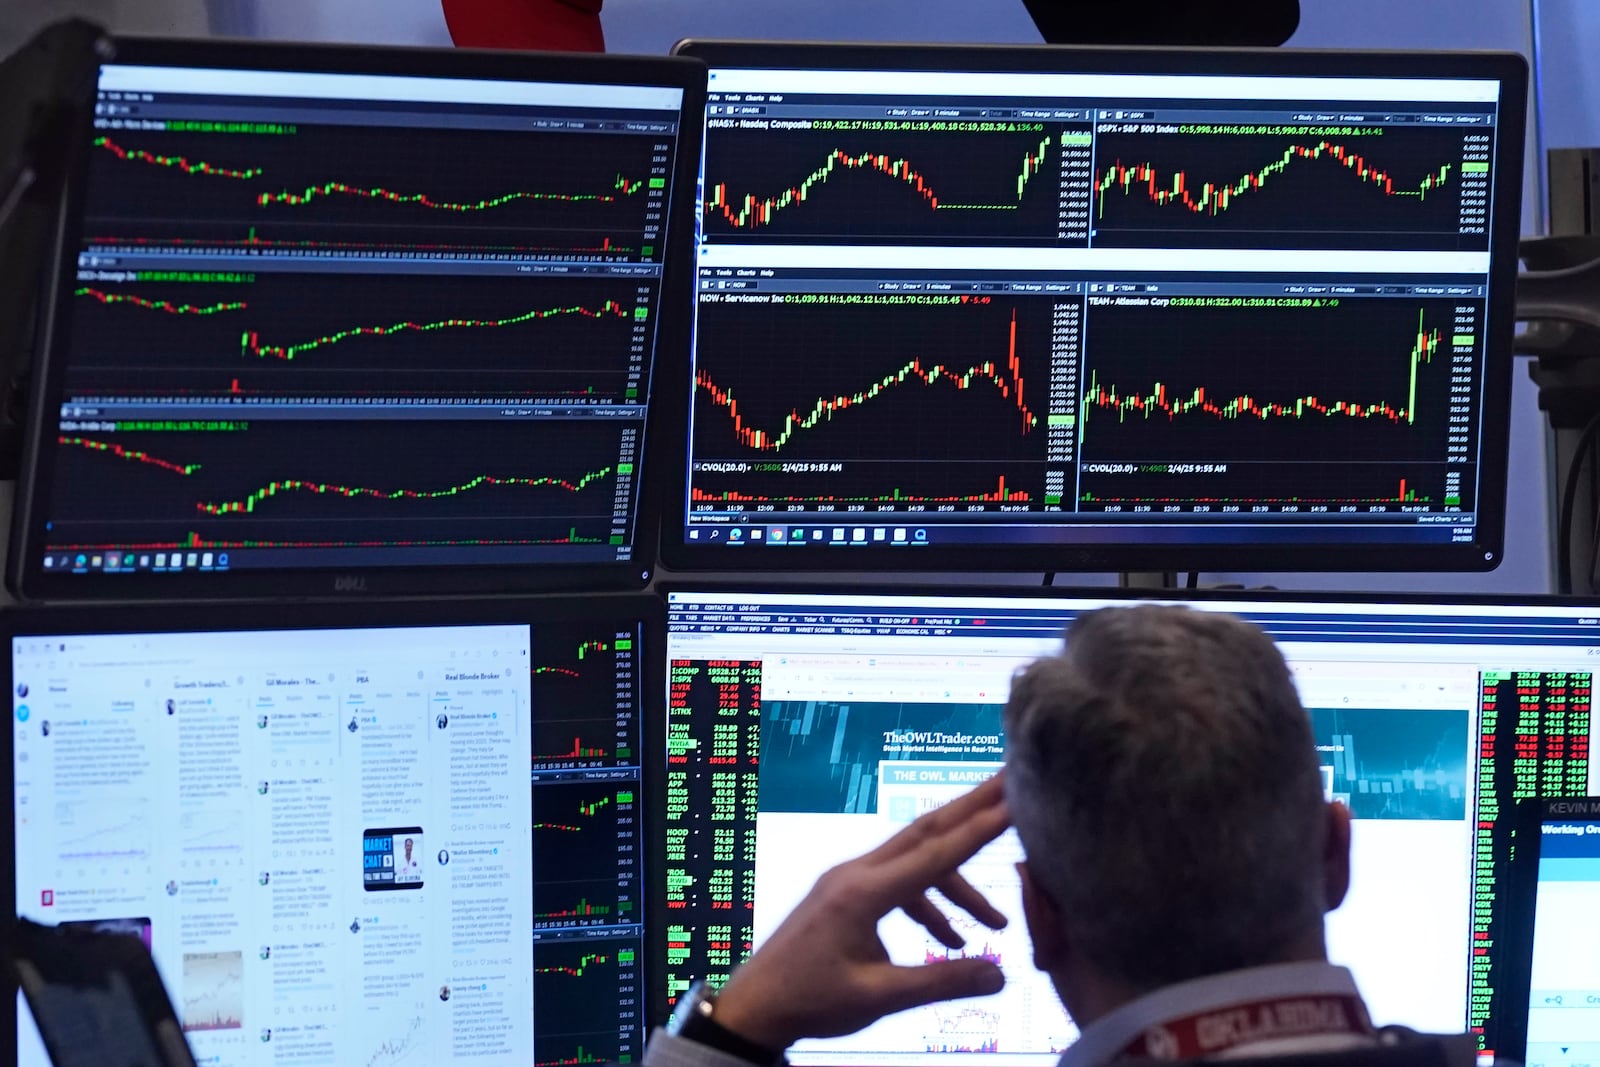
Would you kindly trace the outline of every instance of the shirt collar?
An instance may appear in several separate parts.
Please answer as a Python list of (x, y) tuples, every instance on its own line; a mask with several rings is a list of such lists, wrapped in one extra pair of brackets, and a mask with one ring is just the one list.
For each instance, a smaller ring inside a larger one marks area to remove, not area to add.
[(1062, 1054), (1057, 1067), (1103, 1067), (1143, 1031), (1154, 1024), (1244, 1001), (1290, 995), (1360, 995), (1349, 969), (1320, 960), (1251, 968), (1198, 979), (1162, 988), (1122, 1005), (1082, 1030), (1078, 1039)]

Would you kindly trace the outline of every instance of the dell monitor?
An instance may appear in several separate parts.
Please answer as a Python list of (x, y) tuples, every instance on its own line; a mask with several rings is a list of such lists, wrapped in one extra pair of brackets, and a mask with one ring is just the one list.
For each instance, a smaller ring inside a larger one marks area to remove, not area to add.
[(689, 252), (688, 199), (698, 149), (702, 70), (688, 60), (628, 60), (128, 39), (99, 68), (96, 96), (64, 207), (59, 263), (47, 302), (10, 568), (11, 587), (32, 598), (316, 594), (643, 584), (654, 563), (655, 520), (645, 476), (652, 391), (682, 357), (680, 314), (691, 292), (677, 262)]
[[(1084, 611), (1130, 603), (1129, 598), (984, 591), (872, 593), (745, 589), (669, 589), (667, 646), (667, 746), (652, 759), (665, 766), (666, 852), (655, 892), (664, 902), (662, 978), (653, 991), (657, 1016), (698, 977), (719, 982), (767, 937), (824, 868), (870, 849), (915, 817), (995, 773), (1004, 760), (1003, 708), (1014, 672), (1037, 657), (1059, 652), (1064, 626)], [(1284, 653), (1311, 721), (1326, 795), (1352, 812), (1352, 884), (1343, 905), (1326, 918), (1329, 958), (1352, 969), (1376, 1023), (1486, 1035), (1504, 940), (1495, 901), (1511, 852), (1512, 799), (1534, 792), (1593, 792), (1596, 771), (1589, 757), (1594, 648), (1600, 633), (1595, 607), (1564, 602), (1239, 594), (1197, 595), (1185, 601), (1200, 611), (1228, 611), (1262, 626)], [(796, 1044), (789, 1057), (799, 1067), (1008, 1064), (1012, 1067), (1051, 1067), (1077, 1033), (1045, 976), (1034, 969), (1014, 865), (1022, 850), (1009, 833), (968, 862), (963, 873), (1014, 922), (997, 932), (956, 914), (965, 950), (1000, 963), (1008, 982), (1000, 994), (896, 1014), (852, 1036)], [(901, 915), (879, 927), (892, 960), (906, 965), (954, 955)]]
[(679, 50), (710, 65), (697, 236), (693, 374), (674, 401), (690, 441), (664, 525), (664, 558), (672, 567), (804, 570), (1489, 569), (1501, 562), (1526, 71), (1520, 56), (806, 45), (690, 41)]
[[(152, 954), (198, 1063), (240, 1066), (284, 1061), (389, 1065), (462, 1061), (540, 1067), (639, 1059), (644, 1035), (642, 1011), (646, 818), (640, 758), (659, 718), (659, 600), (634, 597), (463, 605), (391, 601), (380, 610), (353, 606), (19, 612), (5, 615), (6, 679), (14, 708), (5, 769), (13, 781), (12, 892), (20, 916), (50, 926), (139, 937)], [(32, 1016), (18, 1005), (14, 1061), (22, 1067), (48, 1067)]]

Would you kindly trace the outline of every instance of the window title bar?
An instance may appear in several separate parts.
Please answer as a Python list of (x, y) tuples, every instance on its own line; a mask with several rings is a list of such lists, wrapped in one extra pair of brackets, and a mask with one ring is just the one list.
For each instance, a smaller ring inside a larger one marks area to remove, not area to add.
[(1444, 79), (1123, 74), (852, 70), (816, 70), (720, 68), (711, 71), (710, 90), (722, 93), (810, 93), (848, 95), (958, 95), (980, 97), (1132, 98), (1153, 99), (1359, 101), (1401, 101), (1421, 103), (1497, 103), (1500, 97), (1500, 82), (1490, 79)]
[(615, 109), (676, 110), (682, 108), (683, 90), (674, 87), (495, 80), (269, 70), (143, 66), (113, 64), (101, 66), (99, 82), (100, 91), (333, 100), (450, 103), (470, 105), (558, 106)]

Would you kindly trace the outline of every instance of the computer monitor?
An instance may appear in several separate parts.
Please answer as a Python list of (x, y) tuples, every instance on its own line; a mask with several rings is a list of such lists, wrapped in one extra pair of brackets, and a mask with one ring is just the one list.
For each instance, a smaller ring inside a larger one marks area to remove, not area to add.
[[(264, 606), (6, 613), (6, 674), (13, 710), (5, 773), (11, 775), (15, 823), (7, 887), (21, 916), (43, 924), (131, 933), (149, 945), (198, 1062), (231, 1065), (292, 1061), (387, 1065), (465, 1061), (543, 1067), (638, 1059), (643, 1047), (644, 891), (644, 844), (651, 832), (641, 787), (640, 752), (660, 742), (660, 600), (651, 597), (599, 597), (468, 605), (396, 601), (377, 608)], [(30, 1015), (18, 1005), (15, 1050), (20, 1067), (48, 1065)]]
[(1568, 785), (1542, 788), (1519, 801), (1514, 811), (1515, 851), (1504, 880), (1501, 904), (1504, 963), (1493, 1003), (1498, 1019), (1490, 1037), (1499, 1056), (1535, 1067), (1571, 1067), (1591, 1061), (1600, 1049), (1600, 960), (1594, 949), (1600, 916), (1600, 798)]
[[(999, 768), (1006, 743), (1000, 714), (1016, 669), (1059, 649), (1064, 625), (1084, 611), (1131, 602), (1124, 597), (974, 590), (888, 593), (669, 589), (667, 749), (665, 862), (657, 892), (665, 896), (664, 982), (655, 990), (657, 1015), (696, 978), (722, 979), (767, 936), (825, 867), (871, 848), (921, 810), (956, 795)], [(1310, 714), (1328, 797), (1342, 800), (1354, 814), (1351, 892), (1326, 922), (1330, 958), (1351, 967), (1376, 1021), (1438, 1031), (1485, 1030), (1501, 935), (1493, 904), (1510, 848), (1511, 799), (1533, 790), (1594, 791), (1596, 772), (1589, 759), (1594, 648), (1600, 639), (1596, 606), (1568, 602), (1239, 594), (1188, 595), (1197, 610), (1233, 612), (1260, 625), (1280, 644)], [(1000, 961), (1009, 981), (998, 996), (904, 1013), (844, 1039), (800, 1043), (790, 1054), (796, 1066), (1004, 1063), (1019, 1067), (1048, 1067), (1077, 1033), (1044, 977), (1035, 971), (1023, 922), (996, 933), (958, 919), (967, 949)], [(1015, 836), (1008, 835), (976, 857), (964, 871), (1013, 920), (1020, 916)], [(915, 964), (946, 951), (906, 919), (880, 926), (893, 959)]]
[(664, 560), (680, 569), (1261, 569), (1490, 569), (1501, 561), (1526, 72), (1520, 56), (799, 45), (693, 41), (679, 48), (711, 66), (700, 199), (692, 383), (676, 402), (688, 419), (690, 449), (665, 526)]
[(693, 62), (195, 42), (125, 40), (99, 68), (97, 97), (65, 208), (59, 268), (44, 314), (42, 373), (35, 395), (9, 581), (29, 598), (187, 596), (642, 584), (654, 564), (655, 515), (643, 476), (647, 453), (659, 447), (645, 423), (653, 387), (682, 373), (689, 207), (705, 72)]

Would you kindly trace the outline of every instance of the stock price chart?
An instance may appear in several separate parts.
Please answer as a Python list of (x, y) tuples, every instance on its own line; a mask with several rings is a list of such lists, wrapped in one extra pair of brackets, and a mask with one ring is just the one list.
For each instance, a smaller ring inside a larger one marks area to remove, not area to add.
[(840, 294), (793, 294), (756, 304), (709, 293), (702, 297), (698, 329), (691, 510), (862, 510), (865, 506), (1024, 505), (1041, 500), (1045, 458), (1051, 334), (1050, 303), (991, 296), (883, 296)]
[(655, 286), (653, 280), (440, 275), (348, 274), (333, 280), (321, 273), (143, 271), (129, 281), (80, 284), (74, 291), (73, 342), (80, 355), (70, 366), (68, 386), (76, 396), (430, 397), (549, 398), (557, 400), (635, 402), (641, 399)]
[(1207, 512), (1472, 511), (1482, 303), (1436, 298), (1264, 300), (1173, 298), (1162, 304), (1090, 297), (1088, 343), (1079, 423), (1080, 511)]
[(641, 961), (636, 940), (586, 940), (582, 941), (537, 944), (534, 949), (535, 1063), (552, 1067), (590, 1063), (635, 1063), (642, 1055)]
[(633, 427), (571, 420), (537, 426), (510, 421), (471, 421), (472, 448), (462, 448), (462, 424), (452, 420), (404, 421), (377, 419), (355, 424), (361, 444), (353, 448), (350, 421), (97, 422), (56, 437), (55, 508), (45, 547), (57, 551), (285, 548), (617, 544), (633, 500)]
[(815, 120), (804, 130), (735, 129), (714, 119), (709, 124), (705, 170), (704, 230), (715, 241), (858, 243), (864, 239), (916, 243), (1007, 243), (1056, 242), (1068, 220), (1072, 236), (1083, 238), (1087, 200), (1073, 191), (1088, 185), (1089, 131), (1052, 124), (997, 122), (906, 123)]
[(1095, 133), (1094, 245), (1177, 248), (1226, 247), (1368, 248), (1486, 250), (1491, 132), (1411, 126), (1307, 127), (1183, 127), (1103, 123)]
[(403, 127), (254, 124), (252, 133), (228, 134), (140, 130), (103, 131), (93, 139), (85, 240), (96, 247), (217, 248), (305, 254), (462, 253), (535, 256), (595, 255), (606, 258), (657, 259), (665, 181), (657, 177), (671, 147), (650, 136), (429, 128), (423, 137)]
[(542, 932), (626, 926), (638, 923), (640, 831), (638, 821), (638, 782), (569, 781), (558, 785), (538, 779), (533, 786), (534, 904), (535, 929)]
[(535, 707), (533, 768), (536, 772), (598, 768), (637, 767), (638, 756), (636, 739), (639, 679), (636, 656), (636, 636), (629, 630), (580, 641), (571, 640), (540, 643), (532, 670), (532, 688)]
[(641, 728), (639, 662), (643, 632), (638, 620), (619, 620), (613, 625), (551, 627), (536, 631), (532, 671), (533, 735), (531, 800), (534, 885), (534, 963), (536, 1062), (554, 1064), (634, 1061), (642, 1051), (643, 1015), (639, 1002), (642, 940), (640, 902), (643, 798), (638, 760)]

